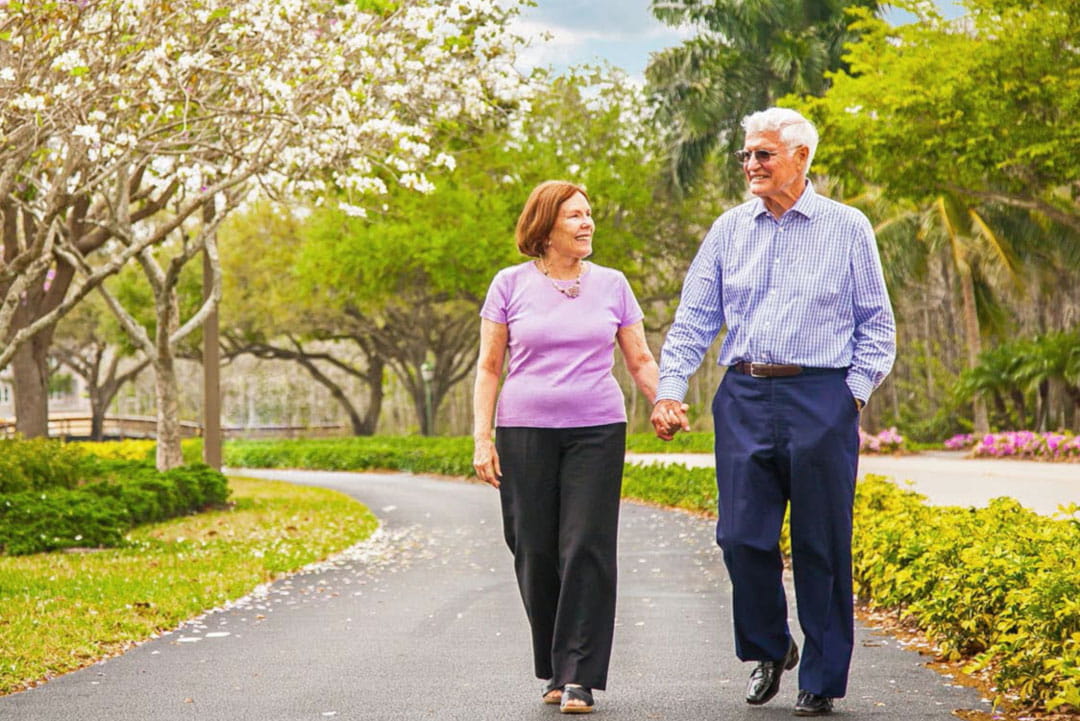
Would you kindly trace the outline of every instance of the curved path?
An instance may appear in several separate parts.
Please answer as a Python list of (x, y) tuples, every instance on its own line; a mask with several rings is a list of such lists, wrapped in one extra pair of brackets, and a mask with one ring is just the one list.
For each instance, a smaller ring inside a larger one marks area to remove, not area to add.
[[(511, 558), (502, 540), (497, 494), (489, 487), (411, 475), (244, 470), (244, 474), (339, 489), (367, 504), (384, 522), (376, 537), (338, 558), (278, 582), (113, 659), (61, 677), (33, 690), (0, 698), (0, 718), (33, 721), (317, 721), (321, 719), (477, 721), (554, 719), (558, 710), (540, 703), (540, 683), (532, 677), (526, 620), (513, 579)], [(597, 693), (597, 719), (765, 721), (790, 718), (797, 687), (795, 673), (785, 676), (780, 695), (765, 707), (748, 707), (741, 698), (750, 666), (738, 663), (732, 651), (729, 587), (709, 520), (626, 502), (622, 508), (618, 621), (608, 692)], [(838, 718), (890, 721), (951, 718), (953, 708), (989, 708), (976, 691), (951, 685), (950, 680), (925, 667), (926, 659), (869, 628), (859, 627), (849, 695), (838, 703)]]

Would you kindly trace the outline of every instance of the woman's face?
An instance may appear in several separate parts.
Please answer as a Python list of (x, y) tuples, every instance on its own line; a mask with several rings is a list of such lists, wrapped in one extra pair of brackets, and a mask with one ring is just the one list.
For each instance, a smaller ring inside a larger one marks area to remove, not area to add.
[(576, 193), (560, 205), (556, 219), (548, 237), (547, 254), (554, 254), (580, 260), (592, 254), (592, 239), (595, 226), (591, 213), (591, 208), (588, 201), (582, 193)]

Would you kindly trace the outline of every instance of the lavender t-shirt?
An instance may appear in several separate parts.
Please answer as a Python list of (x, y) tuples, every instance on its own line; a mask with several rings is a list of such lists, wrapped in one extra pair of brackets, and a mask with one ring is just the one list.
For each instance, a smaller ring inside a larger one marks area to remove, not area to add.
[(617, 329), (640, 321), (644, 316), (623, 273), (589, 262), (581, 279), (580, 296), (571, 299), (559, 292), (531, 260), (499, 271), (493, 280), (480, 314), (483, 318), (508, 326), (508, 370), (497, 404), (496, 425), (502, 427), (572, 428), (626, 422), (623, 394), (612, 373)]

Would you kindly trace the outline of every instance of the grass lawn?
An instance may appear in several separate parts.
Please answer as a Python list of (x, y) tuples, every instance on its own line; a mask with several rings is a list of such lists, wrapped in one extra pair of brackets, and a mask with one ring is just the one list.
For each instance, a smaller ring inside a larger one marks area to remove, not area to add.
[(41, 680), (88, 665), (231, 600), (241, 597), (260, 584), (329, 556), (367, 538), (377, 527), (377, 519), (362, 505), (339, 492), (262, 480), (231, 478), (233, 507), (138, 528), (130, 532), (128, 547), (100, 551), (39, 554), (19, 557), (0, 556), (0, 695), (17, 691)]

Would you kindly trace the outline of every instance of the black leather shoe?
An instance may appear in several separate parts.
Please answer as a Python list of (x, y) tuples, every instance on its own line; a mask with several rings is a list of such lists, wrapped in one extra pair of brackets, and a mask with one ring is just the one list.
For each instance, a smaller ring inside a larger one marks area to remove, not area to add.
[(782, 661), (767, 661), (759, 662), (750, 677), (746, 693), (746, 700), (748, 704), (755, 705), (765, 704), (775, 696), (778, 691), (781, 677), (784, 670), (791, 670), (797, 665), (799, 658), (798, 648), (795, 642), (791, 640), (787, 653)]
[(833, 713), (833, 704), (831, 698), (804, 691), (800, 691), (794, 710), (794, 716), (821, 716)]

